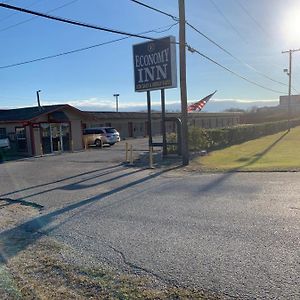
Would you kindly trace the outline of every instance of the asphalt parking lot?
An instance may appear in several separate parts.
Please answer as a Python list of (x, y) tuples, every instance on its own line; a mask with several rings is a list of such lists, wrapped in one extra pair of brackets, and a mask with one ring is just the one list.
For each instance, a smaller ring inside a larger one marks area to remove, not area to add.
[[(47, 234), (80, 251), (82, 255), (76, 259), (86, 264), (106, 263), (123, 272), (147, 273), (162, 281), (217, 292), (226, 298), (245, 299), (300, 299), (300, 240), (299, 236), (300, 224), (300, 173), (251, 173), (197, 174), (175, 171), (165, 172), (125, 166), (121, 163), (123, 155), (123, 142), (114, 147), (31, 159), (7, 163), (0, 166), (0, 198), (9, 198), (37, 203), (45, 207), (40, 216), (22, 225), (33, 233)], [(134, 140), (137, 153), (147, 150), (147, 140)], [(9, 234), (4, 232), (1, 238)]]

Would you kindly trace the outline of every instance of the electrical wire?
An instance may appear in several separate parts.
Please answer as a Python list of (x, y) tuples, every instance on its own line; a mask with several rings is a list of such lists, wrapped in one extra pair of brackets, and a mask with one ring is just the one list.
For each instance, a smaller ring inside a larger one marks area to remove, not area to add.
[[(129, 37), (136, 37), (151, 40), (155, 40), (154, 38), (145, 36), (140, 34), (134, 34), (121, 31), (107, 28), (81, 22), (68, 19), (54, 16), (22, 8), (10, 5), (4, 3), (0, 3), (0, 7), (2, 7), (34, 15), (57, 21), (83, 27), (114, 33), (128, 36)], [(198, 53), (201, 56), (213, 63), (224, 69), (234, 75), (252, 84), (262, 88), (273, 92), (282, 94), (283, 92), (268, 88), (255, 82), (250, 80), (243, 76), (233, 71), (210, 58), (196, 49), (193, 48), (188, 45), (186, 45), (189, 51)]]
[(30, 10), (23, 8), (10, 5), (4, 3), (0, 3), (0, 7), (1, 7), (33, 15), (52, 20), (58, 21), (64, 23), (70, 24), (81, 27), (93, 29), (112, 33), (134, 37), (150, 40), (155, 40), (155, 38), (150, 37), (142, 35), (130, 33), (118, 30), (108, 28), (95, 25), (81, 22), (74, 20), (69, 19), (55, 16), (44, 13), (39, 12)]
[[(17, 15), (17, 12), (13, 12), (15, 13), (12, 13), (1, 19), (0, 18), (0, 23), (15, 15)], [(28, 8), (35, 6), (38, 2), (39, 4), (40, 0), (36, 0), (38, 1), (34, 1), (30, 6), (29, 4)]]
[(236, 2), (244, 12), (256, 25), (269, 39), (271, 38), (269, 34), (267, 33), (263, 27), (250, 13), (242, 3), (238, 0)]
[(254, 85), (262, 88), (266, 90), (281, 94), (284, 94), (284, 92), (272, 89), (264, 86), (254, 81), (250, 80), (234, 71), (233, 71), (227, 67), (224, 66), (213, 59), (202, 53), (198, 50), (188, 45), (187, 44), (187, 49), (192, 53), (196, 53), (198, 54), (207, 60), (215, 64), (239, 78), (244, 80)]
[[(34, 16), (30, 18), (25, 20), (12, 25), (6, 27), (2, 29), (0, 29), (0, 32), (2, 32), (18, 26), (29, 22), (33, 20), (39, 16)], [(79, 0), (73, 0), (71, 1), (66, 3), (60, 6), (50, 10), (45, 13), (49, 13), (60, 9), (70, 5), (78, 1)], [(14, 14), (16, 14), (15, 12)]]
[[(288, 84), (282, 82), (272, 78), (269, 76), (261, 72), (254, 67), (243, 61), (234, 55), (219, 44), (205, 34), (187, 21), (186, 20), (186, 24), (192, 29), (209, 41), (238, 62), (243, 65), (260, 75), (270, 80), (283, 86), (288, 86)], [(156, 8), (145, 4), (139, 1), (135, 0), (129, 0), (131, 1), (147, 8), (160, 13), (173, 19), (179, 20), (177, 19), (179, 18), (175, 16)], [(213, 1), (214, 0), (211, 0), (211, 1), (219, 12), (220, 11), (221, 15), (222, 13), (220, 10)], [(292, 88), (296, 91), (297, 91), (294, 87)], [(224, 15), (222, 16), (226, 19)], [(231, 26), (233, 26), (232, 23)]]
[(244, 37), (236, 28), (225, 15), (222, 11), (216, 4), (213, 0), (210, 0), (210, 1), (215, 8), (218, 12), (224, 19), (229, 26), (233, 29), (243, 42), (247, 43)]
[(204, 37), (220, 49), (237, 61), (248, 68), (260, 75), (274, 82), (284, 86), (288, 86), (288, 84), (282, 82), (272, 78), (269, 76), (261, 72), (254, 67), (243, 61), (237, 57), (220, 45), (214, 41), (206, 35), (200, 31), (188, 22), (186, 22), (187, 25), (198, 33)]
[[(15, 67), (27, 64), (41, 61), (59, 57), (62, 56), (71, 54), (84, 51), (98, 47), (118, 42), (124, 40), (128, 39), (131, 37), (128, 36), (121, 38), (101, 43), (92, 45), (85, 47), (72, 50), (52, 55), (42, 57), (30, 60), (12, 64), (7, 65), (3, 66), (0, 66), (0, 69), (5, 69), (13, 67)], [(178, 22), (175, 23), (167, 26), (165, 26), (161, 27), (143, 32), (140, 34), (145, 34), (153, 32), (156, 33), (160, 33), (168, 31), (178, 24)], [(167, 28), (165, 29), (162, 28)]]

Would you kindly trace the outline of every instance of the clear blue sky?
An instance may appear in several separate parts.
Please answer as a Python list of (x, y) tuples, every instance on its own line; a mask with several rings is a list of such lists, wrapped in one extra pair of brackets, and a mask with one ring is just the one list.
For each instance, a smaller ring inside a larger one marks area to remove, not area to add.
[[(113, 93), (120, 93), (120, 110), (142, 109), (146, 102), (146, 93), (134, 93), (132, 45), (143, 41), (134, 37), (120, 42), (69, 55), (16, 67), (0, 69), (0, 108), (36, 105), (35, 91), (40, 89), (42, 103), (70, 103), (82, 109), (113, 109), (114, 101)], [(186, 17), (189, 22), (241, 60), (274, 79), (287, 83), (289, 78), (282, 72), (288, 65), (288, 55), (280, 52), (292, 48), (300, 48), (300, 23), (292, 25), (292, 21), (297, 22), (300, 18), (300, 4), (298, 0), (186, 0)], [(7, 65), (109, 41), (122, 36), (74, 26), (36, 17), (29, 21), (33, 16), (0, 8), (0, 67)], [(0, 0), (1, 2), (101, 26), (137, 33), (170, 25), (174, 23), (172, 19), (142, 7), (128, 0), (79, 0), (75, 1), (67, 0)], [(187, 70), (188, 100), (193, 101), (199, 99), (214, 91), (218, 90), (212, 101), (207, 104), (206, 111), (217, 110), (234, 106), (235, 102), (226, 102), (229, 100), (250, 101), (250, 105), (274, 105), (280, 94), (265, 90), (242, 80), (197, 55), (187, 52)], [(264, 86), (287, 93), (287, 87), (268, 80), (233, 59), (192, 30), (187, 27), (187, 41), (190, 45), (234, 71)], [(154, 6), (173, 15), (178, 15), (178, 0), (143, 0), (146, 4)], [(293, 55), (293, 86), (300, 91), (300, 52)], [(179, 103), (180, 89), (167, 90), (166, 96), (168, 104)], [(174, 34), (178, 40), (178, 25), (166, 32), (150, 34), (155, 38)], [(159, 92), (153, 92), (153, 102), (159, 102)], [(65, 4), (69, 4), (62, 8), (55, 9)], [(237, 106), (242, 102), (236, 102)]]

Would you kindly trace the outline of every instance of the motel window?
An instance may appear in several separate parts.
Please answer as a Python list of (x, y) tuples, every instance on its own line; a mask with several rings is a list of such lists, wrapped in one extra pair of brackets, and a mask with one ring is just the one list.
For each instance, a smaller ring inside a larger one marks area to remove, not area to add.
[(0, 139), (5, 138), (7, 137), (6, 132), (6, 128), (0, 128)]
[(18, 140), (26, 140), (26, 132), (24, 127), (17, 127), (15, 128), (16, 138)]

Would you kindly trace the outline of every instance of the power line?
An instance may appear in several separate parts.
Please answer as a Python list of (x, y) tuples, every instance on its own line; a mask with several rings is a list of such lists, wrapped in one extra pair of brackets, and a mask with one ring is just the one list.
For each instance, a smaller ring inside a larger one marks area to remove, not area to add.
[[(34, 16), (28, 19), (17, 23), (6, 27), (2, 29), (0, 29), (0, 32), (2, 32), (18, 26), (31, 21), (38, 17), (39, 16)], [(63, 5), (60, 6), (50, 10), (45, 13), (49, 13), (60, 9), (70, 5), (78, 1), (79, 0), (75, 0), (68, 2)], [(16, 14), (15, 12), (14, 14)]]
[(134, 0), (129, 0), (135, 3), (145, 7), (149, 9), (160, 13), (171, 18), (175, 21), (179, 21), (179, 18), (175, 16), (161, 10), (153, 7), (144, 3), (140, 1)]
[(217, 65), (227, 71), (239, 78), (244, 80), (254, 85), (262, 88), (276, 93), (283, 94), (284, 92), (272, 89), (264, 86), (258, 83), (251, 80), (250, 80), (234, 71), (233, 71), (227, 67), (226, 67), (202, 53), (196, 49), (191, 47), (188, 44), (187, 46), (188, 50), (192, 53), (196, 53), (203, 57), (204, 58)]
[(244, 38), (236, 28), (225, 15), (222, 11), (216, 4), (213, 0), (210, 0), (210, 1), (218, 12), (224, 19), (229, 25), (236, 33), (240, 38), (242, 41), (246, 43), (245, 39)]
[[(202, 32), (187, 21), (186, 20), (186, 24), (210, 42), (216, 46), (231, 57), (243, 65), (260, 75), (274, 82), (284, 86), (288, 86), (287, 84), (272, 78), (269, 76), (261, 72), (252, 66), (247, 63), (244, 62), (240, 59), (235, 56), (230, 52), (223, 47), (212, 39)], [(133, 0), (129, 0), (131, 1), (147, 8), (160, 13), (169, 17), (173, 19), (177, 19), (179, 18), (175, 16), (156, 8), (145, 4), (139, 1)], [(213, 4), (216, 4), (213, 2), (212, 0)], [(217, 6), (216, 8), (219, 10)]]
[(208, 40), (220, 49), (237, 61), (248, 68), (260, 75), (276, 83), (280, 84), (284, 86), (287, 86), (287, 84), (280, 81), (276, 80), (261, 72), (252, 66), (247, 63), (246, 63), (237, 57), (220, 45), (214, 41), (206, 35), (200, 31), (188, 22), (186, 22), (188, 26), (197, 32)]
[[(17, 14), (17, 12), (13, 12), (15, 13), (12, 13), (1, 19), (0, 18), (0, 22), (2, 22), (7, 19)], [(36, 0), (38, 1), (34, 1), (30, 6), (27, 7), (29, 8), (35, 6), (38, 2), (39, 4), (40, 0)]]
[(250, 13), (242, 3), (238, 0), (236, 2), (249, 18), (255, 23), (257, 27), (259, 27), (262, 32), (269, 38), (270, 38), (270, 36), (260, 24)]
[(89, 28), (112, 33), (134, 37), (151, 40), (155, 40), (155, 38), (149, 37), (142, 35), (130, 33), (118, 30), (108, 28), (95, 25), (81, 22), (73, 20), (55, 16), (30, 10), (23, 8), (10, 5), (4, 3), (0, 3), (0, 7), (2, 7), (13, 10), (18, 11), (25, 13), (30, 14), (41, 17), (65, 23), (70, 24), (81, 27)]
[[(18, 66), (36, 62), (50, 59), (79, 52), (85, 51), (90, 49), (102, 46), (114, 43), (130, 38), (131, 37), (128, 36), (121, 38), (101, 43), (93, 45), (64, 52), (56, 54), (38, 58), (30, 60), (12, 64), (7, 65), (3, 66), (0, 66), (0, 69), (4, 69)], [(143, 32), (140, 34), (146, 34), (152, 32), (156, 33), (160, 33), (168, 31), (172, 28), (178, 24), (178, 22), (175, 23), (168, 26), (161, 27)], [(167, 29), (162, 29), (165, 28)]]

